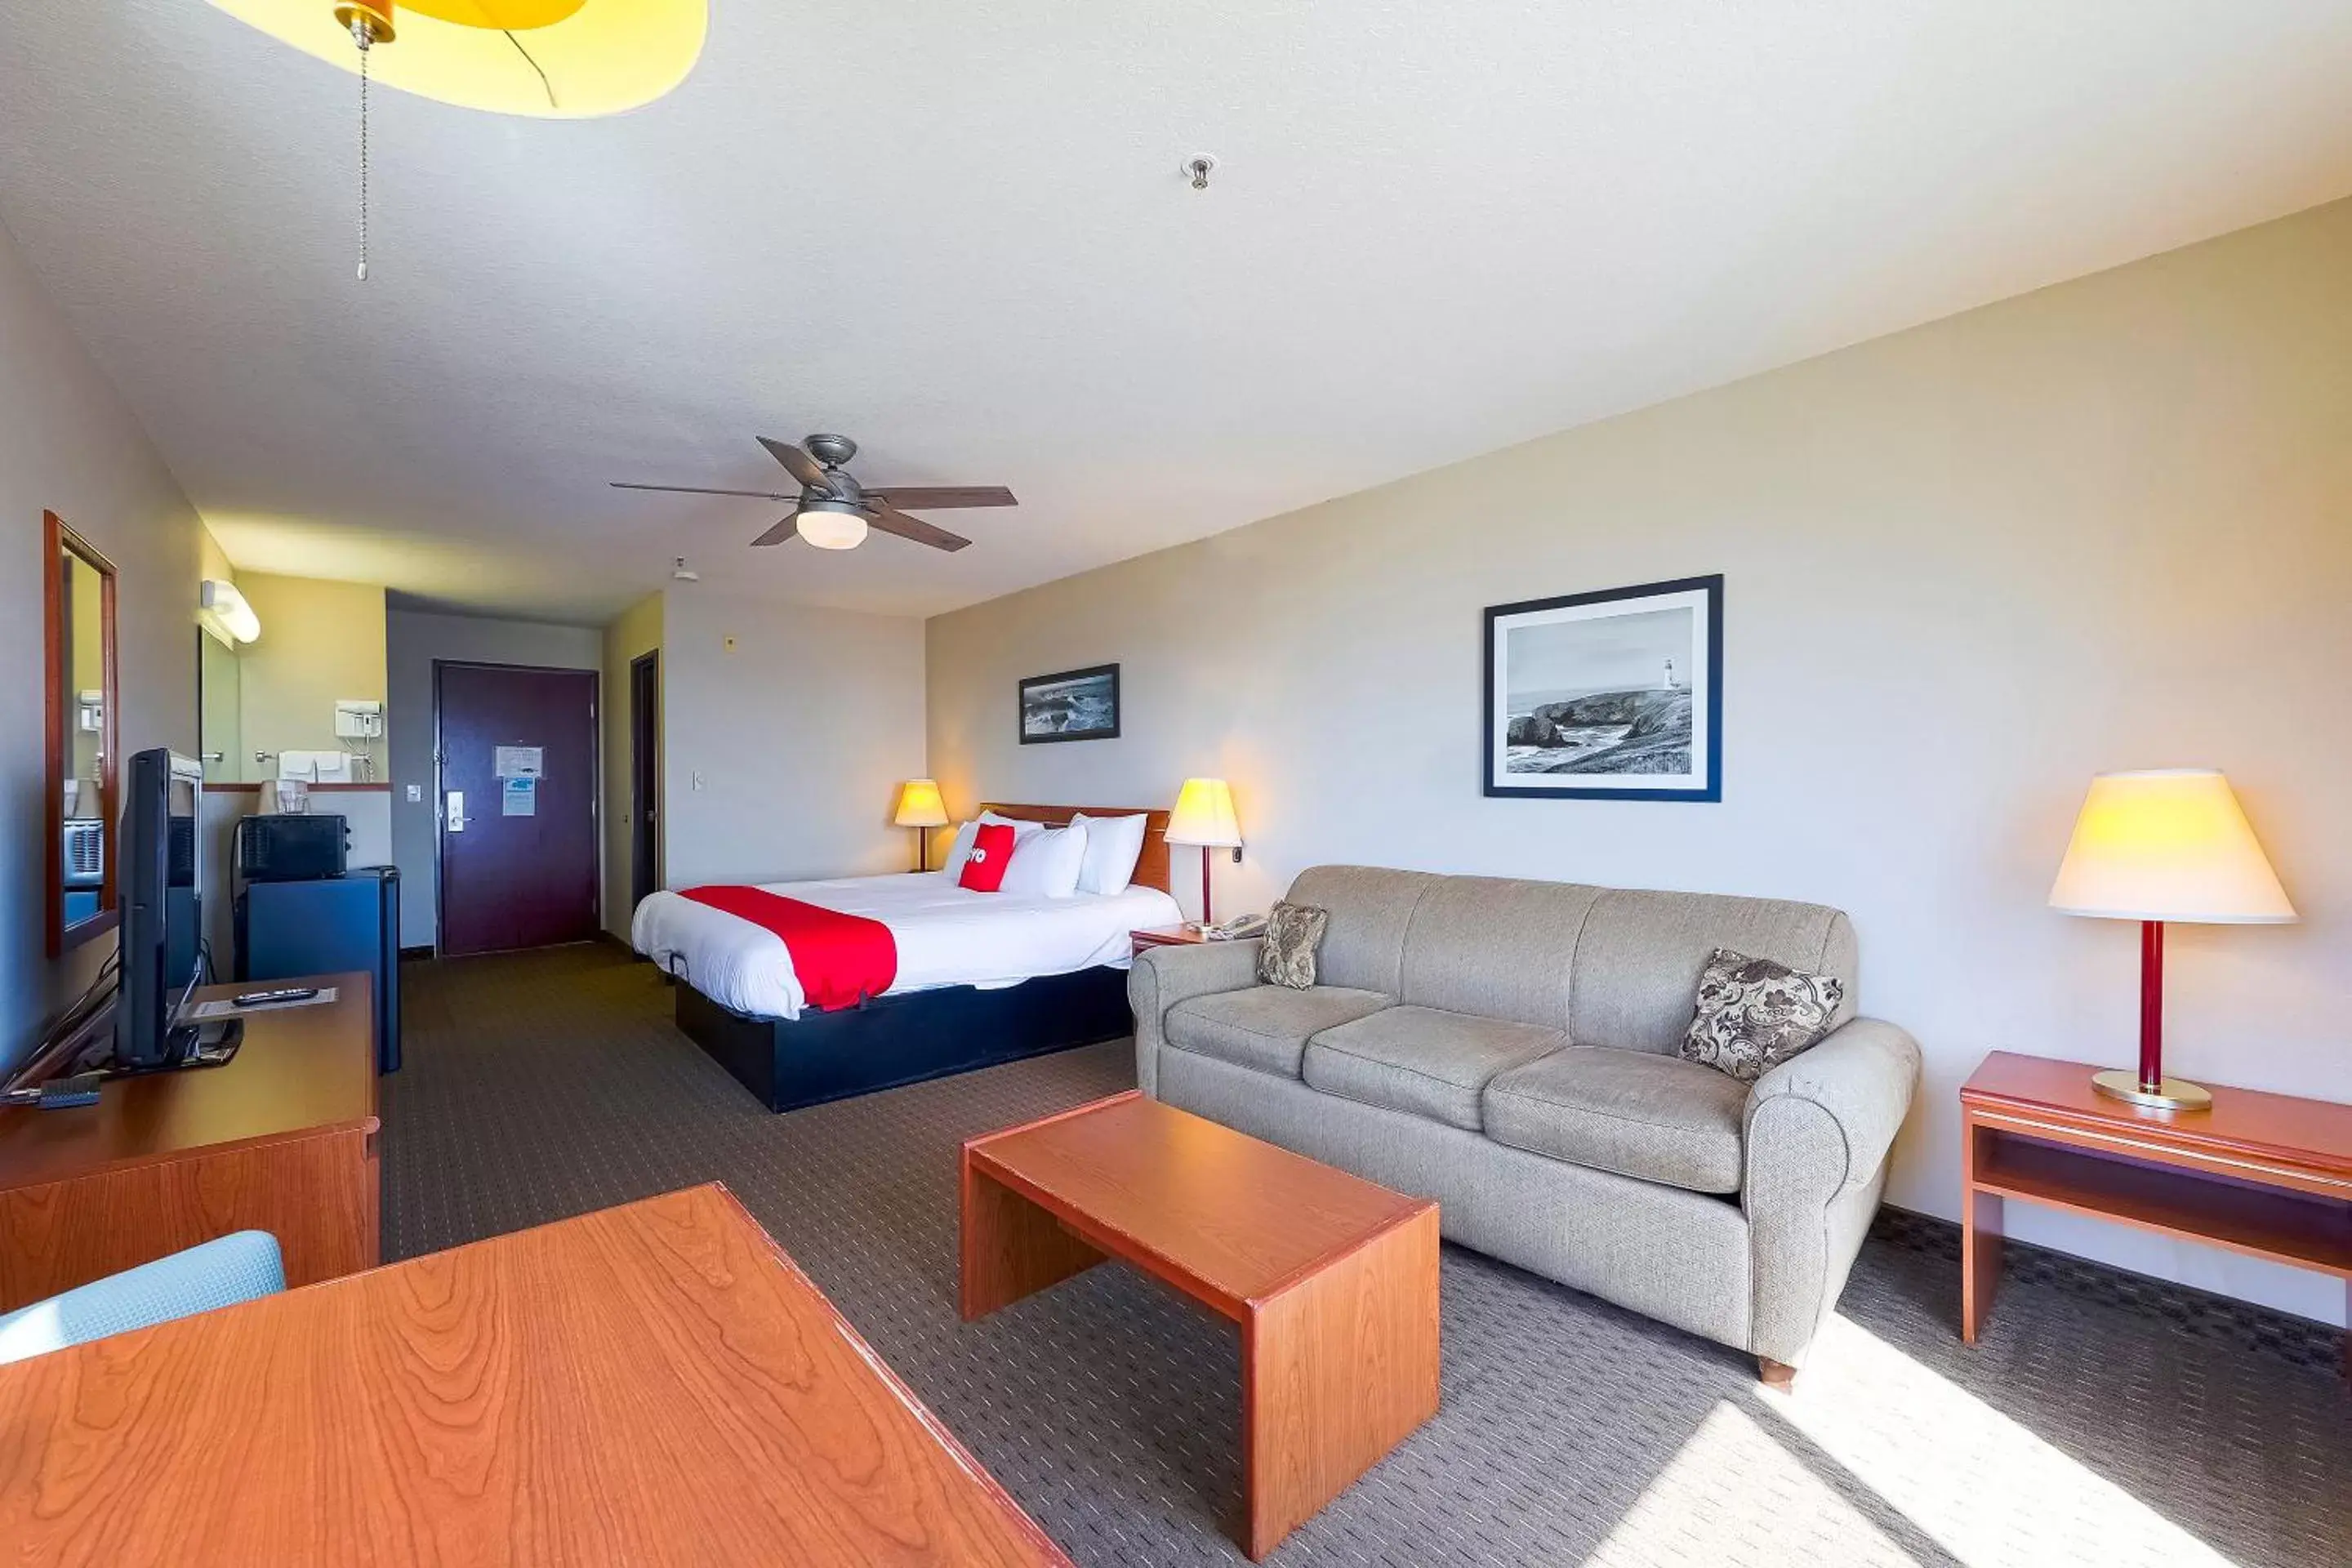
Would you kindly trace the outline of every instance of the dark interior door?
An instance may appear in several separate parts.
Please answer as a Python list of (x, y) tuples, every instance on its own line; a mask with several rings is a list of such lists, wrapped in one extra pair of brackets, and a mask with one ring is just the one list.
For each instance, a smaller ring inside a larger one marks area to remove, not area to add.
[(641, 656), (631, 664), (631, 791), (632, 910), (659, 887), (657, 842), (659, 717), (658, 650)]
[(441, 662), (436, 665), (439, 802), (439, 947), (445, 954), (458, 955), (592, 940), (598, 931), (596, 672)]

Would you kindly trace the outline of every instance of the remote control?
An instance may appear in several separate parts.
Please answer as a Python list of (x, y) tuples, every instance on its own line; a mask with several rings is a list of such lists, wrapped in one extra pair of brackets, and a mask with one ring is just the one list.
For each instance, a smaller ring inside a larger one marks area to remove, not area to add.
[(40, 1086), (36, 1102), (43, 1110), (95, 1104), (100, 1101), (102, 1074), (93, 1071), (52, 1079)]
[(309, 1000), (320, 994), (317, 987), (286, 987), (251, 991), (236, 994), (232, 999), (233, 1005), (240, 1008)]

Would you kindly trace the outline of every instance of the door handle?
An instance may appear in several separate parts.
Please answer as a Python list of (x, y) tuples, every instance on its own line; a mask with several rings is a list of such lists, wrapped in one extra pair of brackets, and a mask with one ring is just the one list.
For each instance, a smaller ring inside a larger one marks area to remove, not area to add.
[(446, 795), (446, 827), (448, 832), (462, 832), (466, 825), (463, 793), (459, 791), (447, 791)]

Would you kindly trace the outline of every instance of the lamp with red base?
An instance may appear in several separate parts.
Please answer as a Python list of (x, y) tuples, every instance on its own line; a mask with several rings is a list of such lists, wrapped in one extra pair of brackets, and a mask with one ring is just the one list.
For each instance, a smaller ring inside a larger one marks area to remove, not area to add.
[(2140, 1051), (2138, 1070), (2111, 1069), (2093, 1076), (2098, 1092), (2135, 1104), (2167, 1110), (2210, 1110), (2211, 1094), (2197, 1084), (2166, 1076), (2161, 1064), (2164, 923), (2284, 923), (2298, 919), (2225, 778), (2216, 770), (2179, 769), (2100, 774), (2092, 783), (2049, 900), (2053, 908), (2072, 915), (2137, 921), (2141, 923)]
[(1223, 779), (1198, 777), (1184, 781), (1164, 835), (1170, 844), (1198, 845), (1202, 852), (1202, 925), (1213, 922), (1210, 871), (1213, 849), (1231, 848), (1234, 862), (1240, 861), (1242, 839), (1230, 788)]

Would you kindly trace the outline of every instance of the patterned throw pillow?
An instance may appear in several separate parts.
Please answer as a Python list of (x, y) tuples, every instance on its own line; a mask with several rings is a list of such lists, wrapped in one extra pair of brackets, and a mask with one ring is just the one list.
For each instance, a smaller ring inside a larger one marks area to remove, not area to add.
[(1796, 970), (1776, 962), (1717, 948), (1699, 982), (1695, 1018), (1679, 1048), (1679, 1058), (1718, 1069), (1742, 1082), (1753, 1082), (1768, 1070), (1817, 1044), (1827, 1033), (1846, 992), (1842, 980)]
[(1302, 991), (1313, 987), (1317, 980), (1316, 951), (1328, 923), (1328, 911), (1321, 908), (1277, 901), (1269, 914), (1258, 959), (1257, 973), (1259, 981)]

